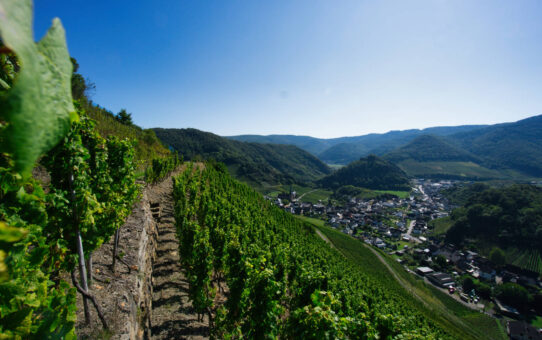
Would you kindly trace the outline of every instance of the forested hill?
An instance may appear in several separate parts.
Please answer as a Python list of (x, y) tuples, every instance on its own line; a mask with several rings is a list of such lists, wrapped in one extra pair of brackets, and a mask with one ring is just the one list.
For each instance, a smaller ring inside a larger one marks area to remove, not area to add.
[(406, 145), (391, 152), (382, 157), (395, 163), (410, 159), (420, 162), (433, 161), (479, 161), (478, 157), (475, 156), (466, 151), (452, 145), (441, 138), (430, 135), (423, 135), (416, 138)]
[(357, 136), (325, 139), (306, 136), (286, 135), (270, 135), (266, 136), (258, 135), (243, 135), (226, 137), (226, 138), (243, 141), (263, 143), (286, 144), (295, 145), (317, 156), (326, 163), (335, 164), (346, 164), (370, 154), (382, 155), (413, 140), (415, 138), (421, 135), (427, 134), (439, 136), (447, 136), (461, 132), (465, 132), (479, 129), (485, 127), (485, 125), (466, 125), (462, 126), (442, 127), (434, 127), (423, 129), (414, 129), (398, 131), (390, 131), (386, 133), (375, 133)]
[(154, 130), (159, 139), (165, 144), (172, 147), (188, 161), (199, 156), (204, 159), (212, 159), (225, 163), (231, 173), (237, 178), (258, 186), (269, 184), (276, 184), (303, 183), (316, 180), (331, 172), (328, 166), (307, 152), (295, 146), (289, 145), (266, 144), (241, 142), (221, 137), (214, 134), (194, 129), (164, 129), (158, 128)]
[(368, 157), (355, 161), (320, 180), (318, 183), (327, 188), (335, 189), (342, 186), (349, 185), (371, 189), (384, 190), (410, 190), (408, 177), (399, 167), (387, 161), (373, 155), (368, 156)]
[[(446, 237), (448, 241), (457, 244), (468, 242), (472, 242), (484, 247), (496, 245), (504, 249), (519, 249), (523, 251), (533, 250), (535, 254), (534, 259), (539, 258), (542, 247), (542, 189), (532, 185), (515, 185), (503, 188), (489, 188), (478, 185), (469, 189), (460, 189), (462, 194), (467, 199), (464, 206), (453, 211), (452, 216), (454, 224), (448, 231)], [(542, 273), (542, 268), (537, 261), (533, 260), (532, 263), (516, 263), (521, 266), (525, 265), (526, 269)], [(508, 261), (514, 258), (507, 258)]]
[(331, 146), (335, 144), (334, 140), (322, 139), (308, 136), (286, 135), (269, 135), (265, 136), (259, 135), (240, 135), (236, 136), (231, 136), (226, 138), (239, 141), (246, 142), (280, 144), (294, 145), (314, 155), (317, 155)]
[(509, 168), (517, 170), (531, 176), (542, 177), (542, 114), (512, 123), (500, 124), (473, 131), (455, 134), (448, 138), (452, 142), (484, 160), (484, 165), (494, 168)]

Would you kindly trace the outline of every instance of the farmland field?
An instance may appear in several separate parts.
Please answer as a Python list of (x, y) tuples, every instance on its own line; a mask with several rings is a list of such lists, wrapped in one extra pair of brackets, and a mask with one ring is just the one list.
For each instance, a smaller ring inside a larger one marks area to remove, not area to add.
[(525, 269), (542, 274), (542, 260), (540, 251), (533, 249), (524, 250), (520, 250), (516, 248), (508, 248), (506, 251), (506, 258), (507, 262), (523, 269)]

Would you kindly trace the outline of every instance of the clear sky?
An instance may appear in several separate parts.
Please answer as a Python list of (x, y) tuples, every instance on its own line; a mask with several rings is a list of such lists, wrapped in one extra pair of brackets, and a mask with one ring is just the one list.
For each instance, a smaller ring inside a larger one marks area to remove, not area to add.
[(138, 125), (145, 127), (192, 127), (223, 135), (248, 134), (299, 134), (325, 138), (434, 126), (489, 123), (513, 121), (542, 113), (542, 1), (504, 0), (365, 1), (329, 0), (215, 1), (35, 0), (35, 38), (40, 39), (55, 16), (60, 17), (66, 29), (69, 51), (81, 64), (80, 72), (97, 85), (93, 100), (114, 112), (126, 107)]

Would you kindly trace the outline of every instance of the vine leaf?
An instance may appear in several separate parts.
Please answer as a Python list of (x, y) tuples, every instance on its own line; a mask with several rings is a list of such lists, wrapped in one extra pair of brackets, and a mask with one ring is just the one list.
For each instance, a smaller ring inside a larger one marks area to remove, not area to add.
[(72, 66), (66, 44), (65, 32), (59, 19), (54, 19), (51, 27), (44, 38), (37, 44), (33, 41), (32, 24), (32, 0), (0, 0), (0, 38), (6, 47), (15, 53), (21, 66), (11, 89), (0, 94), (0, 120), (5, 126), (0, 139), (0, 150), (13, 155), (15, 171), (20, 171), (25, 177), (30, 174), (35, 162), (39, 156), (54, 147), (69, 130), (70, 122), (78, 119), (73, 105), (71, 93), (71, 82)]
[(9, 272), (7, 266), (4, 261), (6, 257), (10, 244), (18, 241), (22, 239), (27, 233), (27, 231), (21, 228), (17, 228), (9, 226), (4, 222), (0, 221), (0, 282), (6, 281), (9, 277)]

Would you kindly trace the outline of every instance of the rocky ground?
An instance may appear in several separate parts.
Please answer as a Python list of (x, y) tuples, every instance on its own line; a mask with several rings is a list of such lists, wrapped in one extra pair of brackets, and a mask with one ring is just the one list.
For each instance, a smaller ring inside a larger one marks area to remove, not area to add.
[[(94, 308), (90, 305), (91, 322), (87, 324), (84, 319), (82, 296), (77, 294), (77, 314), (76, 331), (79, 339), (207, 339), (209, 334), (208, 320), (199, 323), (187, 295), (188, 284), (181, 268), (178, 253), (178, 242), (175, 236), (172, 195), (172, 181), (170, 176), (160, 183), (145, 187), (141, 199), (134, 206), (132, 213), (120, 231), (119, 253), (122, 258), (122, 262), (117, 261), (115, 272), (111, 269), (113, 238), (93, 253), (93, 282), (89, 286), (90, 293), (95, 296), (109, 325), (109, 330), (105, 331)], [(66, 274), (63, 279), (71, 283), (70, 277)]]

